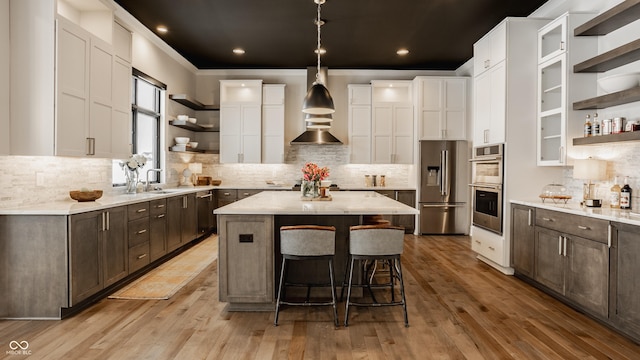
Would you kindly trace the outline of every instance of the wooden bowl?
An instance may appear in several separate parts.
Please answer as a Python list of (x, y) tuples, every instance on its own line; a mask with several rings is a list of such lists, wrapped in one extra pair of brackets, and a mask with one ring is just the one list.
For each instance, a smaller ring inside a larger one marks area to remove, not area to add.
[(211, 181), (211, 185), (217, 186), (221, 185), (222, 181), (223, 180), (217, 179), (212, 179)]
[(101, 190), (83, 191), (74, 190), (69, 192), (70, 197), (75, 200), (79, 202), (85, 202), (94, 201), (102, 197), (103, 193), (103, 191)]

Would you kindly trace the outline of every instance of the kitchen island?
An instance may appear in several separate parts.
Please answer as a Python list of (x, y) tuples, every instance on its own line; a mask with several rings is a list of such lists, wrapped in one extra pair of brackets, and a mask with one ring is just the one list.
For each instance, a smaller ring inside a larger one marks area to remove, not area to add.
[[(279, 230), (280, 226), (313, 224), (332, 226), (336, 226), (336, 248), (335, 271), (337, 282), (340, 284), (345, 272), (348, 250), (349, 227), (361, 224), (364, 215), (418, 215), (418, 210), (372, 191), (344, 192), (332, 192), (330, 201), (319, 200), (309, 201), (302, 200), (299, 192), (265, 191), (217, 209), (213, 212), (217, 215), (219, 239), (219, 293), (220, 301), (229, 303), (228, 310), (235, 311), (268, 311), (274, 309), (274, 299), (276, 284), (275, 274), (279, 273), (281, 259), (279, 245)], [(294, 282), (325, 281), (328, 277), (328, 270), (325, 263), (307, 262), (295, 262), (289, 268), (290, 280)]]

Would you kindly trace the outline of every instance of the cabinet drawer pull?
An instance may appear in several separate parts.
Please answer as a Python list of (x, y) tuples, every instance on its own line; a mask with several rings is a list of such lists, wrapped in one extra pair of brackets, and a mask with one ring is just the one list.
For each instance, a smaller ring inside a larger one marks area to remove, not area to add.
[(161, 214), (156, 217), (158, 218), (164, 218), (165, 216), (165, 214)]
[(146, 208), (141, 208), (143, 209), (138, 209), (137, 212), (138, 213), (146, 212)]
[(139, 231), (138, 230), (137, 234), (143, 234), (147, 232), (147, 229), (144, 229)]
[(245, 196), (245, 197), (250, 195), (248, 194), (250, 193), (245, 192), (244, 194), (243, 192), (243, 196)]
[(477, 240), (475, 240), (476, 243), (481, 244), (481, 241)]
[(583, 226), (579, 225), (578, 228), (582, 230), (591, 230), (589, 227), (585, 226)]
[(542, 219), (545, 221), (553, 222), (554, 220), (550, 218), (543, 217)]
[(147, 255), (148, 254), (142, 254), (138, 256), (137, 257), (138, 260), (141, 259), (145, 258)]
[(160, 204), (155, 207), (157, 208), (163, 208), (166, 206), (164, 204)]
[(493, 251), (495, 251), (495, 248), (491, 246), (490, 246), (487, 248)]

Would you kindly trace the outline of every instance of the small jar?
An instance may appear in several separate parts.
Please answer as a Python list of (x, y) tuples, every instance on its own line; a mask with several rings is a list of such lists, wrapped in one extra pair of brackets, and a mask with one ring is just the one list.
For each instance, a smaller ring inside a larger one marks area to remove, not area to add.
[(381, 187), (385, 187), (386, 185), (386, 176), (384, 175), (380, 175), (379, 186)]
[(607, 135), (611, 134), (612, 130), (612, 119), (604, 119), (602, 120), (601, 129), (601, 134), (603, 135)]
[(372, 187), (372, 180), (370, 175), (365, 175), (365, 187)]
[(612, 132), (613, 134), (622, 133), (624, 130), (624, 126), (625, 118), (623, 117), (617, 117), (613, 119), (612, 126)]

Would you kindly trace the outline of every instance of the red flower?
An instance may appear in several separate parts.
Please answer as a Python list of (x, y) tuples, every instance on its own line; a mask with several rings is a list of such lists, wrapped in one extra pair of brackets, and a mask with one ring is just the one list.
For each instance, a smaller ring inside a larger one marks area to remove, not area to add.
[(318, 181), (326, 179), (329, 175), (329, 168), (325, 167), (320, 168), (317, 164), (309, 162), (305, 164), (305, 165), (302, 169), (303, 179), (307, 181)]

